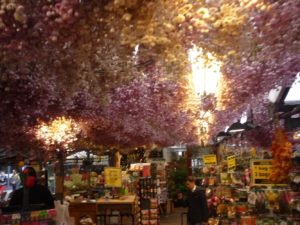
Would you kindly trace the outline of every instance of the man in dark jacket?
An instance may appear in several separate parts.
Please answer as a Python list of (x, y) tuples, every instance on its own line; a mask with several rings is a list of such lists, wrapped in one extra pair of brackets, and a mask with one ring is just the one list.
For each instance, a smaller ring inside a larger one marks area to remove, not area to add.
[(200, 225), (207, 222), (208, 220), (208, 208), (207, 201), (205, 193), (205, 191), (199, 187), (196, 186), (194, 177), (188, 177), (187, 182), (186, 180), (186, 185), (189, 190), (187, 197), (188, 215), (188, 219), (189, 225)]
[[(53, 197), (48, 189), (44, 186), (37, 184), (37, 176), (35, 171), (32, 167), (28, 167), (24, 169), (23, 174), (24, 175), (23, 188), (14, 191), (12, 197), (10, 201), (10, 206), (20, 207), (24, 206), (24, 204), (29, 206), (32, 205), (42, 205), (42, 209), (49, 209), (54, 208), (54, 201)], [(28, 193), (25, 196), (24, 193)]]

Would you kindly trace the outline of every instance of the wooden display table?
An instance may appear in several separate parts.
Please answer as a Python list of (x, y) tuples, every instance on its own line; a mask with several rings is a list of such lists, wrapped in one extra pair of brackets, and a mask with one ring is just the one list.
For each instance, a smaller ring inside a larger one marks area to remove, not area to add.
[(119, 199), (109, 199), (107, 200), (102, 198), (97, 201), (93, 202), (71, 202), (69, 207), (70, 217), (75, 217), (75, 225), (80, 225), (80, 219), (85, 216), (91, 217), (94, 222), (100, 225), (109, 225), (111, 217), (119, 217), (120, 221), (120, 224), (131, 224), (133, 225), (137, 223), (136, 217), (137, 211), (137, 201), (136, 196), (126, 196)]
[(137, 223), (136, 215), (137, 213), (137, 200), (136, 196), (126, 196), (119, 199), (104, 199), (102, 198), (97, 201), (97, 214), (101, 223), (99, 224), (110, 224), (109, 222), (111, 217), (117, 217), (114, 215), (118, 214), (120, 216), (116, 216), (120, 218), (120, 224), (131, 224), (133, 225)]
[(91, 217), (94, 222), (96, 223), (97, 219), (97, 206), (96, 202), (79, 202), (73, 201), (75, 202), (71, 202), (69, 206), (69, 213), (71, 218), (72, 216), (75, 220), (75, 225), (80, 225), (80, 219), (83, 217), (87, 216)]

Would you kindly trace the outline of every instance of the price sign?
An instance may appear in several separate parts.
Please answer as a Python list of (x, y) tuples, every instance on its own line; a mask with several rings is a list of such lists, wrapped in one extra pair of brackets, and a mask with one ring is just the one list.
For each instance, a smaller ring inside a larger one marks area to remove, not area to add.
[(104, 168), (105, 178), (105, 186), (110, 187), (121, 187), (122, 185), (121, 170), (120, 168), (112, 167), (106, 167)]
[(252, 160), (251, 166), (252, 172), (252, 184), (255, 185), (266, 185), (270, 184), (269, 179), (270, 176), (272, 172), (272, 161), (270, 160)]
[(204, 165), (206, 166), (210, 166), (217, 165), (217, 160), (216, 155), (204, 155), (203, 157)]
[(230, 156), (228, 156), (227, 159), (227, 163), (228, 171), (235, 171), (236, 169), (236, 156), (234, 155)]

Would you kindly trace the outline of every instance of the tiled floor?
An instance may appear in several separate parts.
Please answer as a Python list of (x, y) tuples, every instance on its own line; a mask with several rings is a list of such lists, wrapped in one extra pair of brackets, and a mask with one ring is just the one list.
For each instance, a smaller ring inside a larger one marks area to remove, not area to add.
[[(180, 208), (175, 208), (174, 212), (172, 214), (164, 216), (161, 216), (161, 218), (160, 225), (181, 225), (181, 213), (188, 211), (186, 210), (188, 209)], [(186, 225), (186, 221), (184, 221), (183, 225)], [(184, 220), (186, 220), (186, 216), (184, 216)]]

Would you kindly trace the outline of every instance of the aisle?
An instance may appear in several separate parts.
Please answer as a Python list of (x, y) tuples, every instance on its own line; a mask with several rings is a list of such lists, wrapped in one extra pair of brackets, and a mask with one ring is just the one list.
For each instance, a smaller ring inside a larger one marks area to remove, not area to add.
[[(181, 214), (182, 212), (186, 212), (188, 210), (184, 208), (175, 208), (174, 212), (171, 214), (166, 216), (162, 216), (161, 219), (161, 220), (160, 224), (163, 225), (181, 225)], [(183, 224), (186, 225), (186, 223)]]

